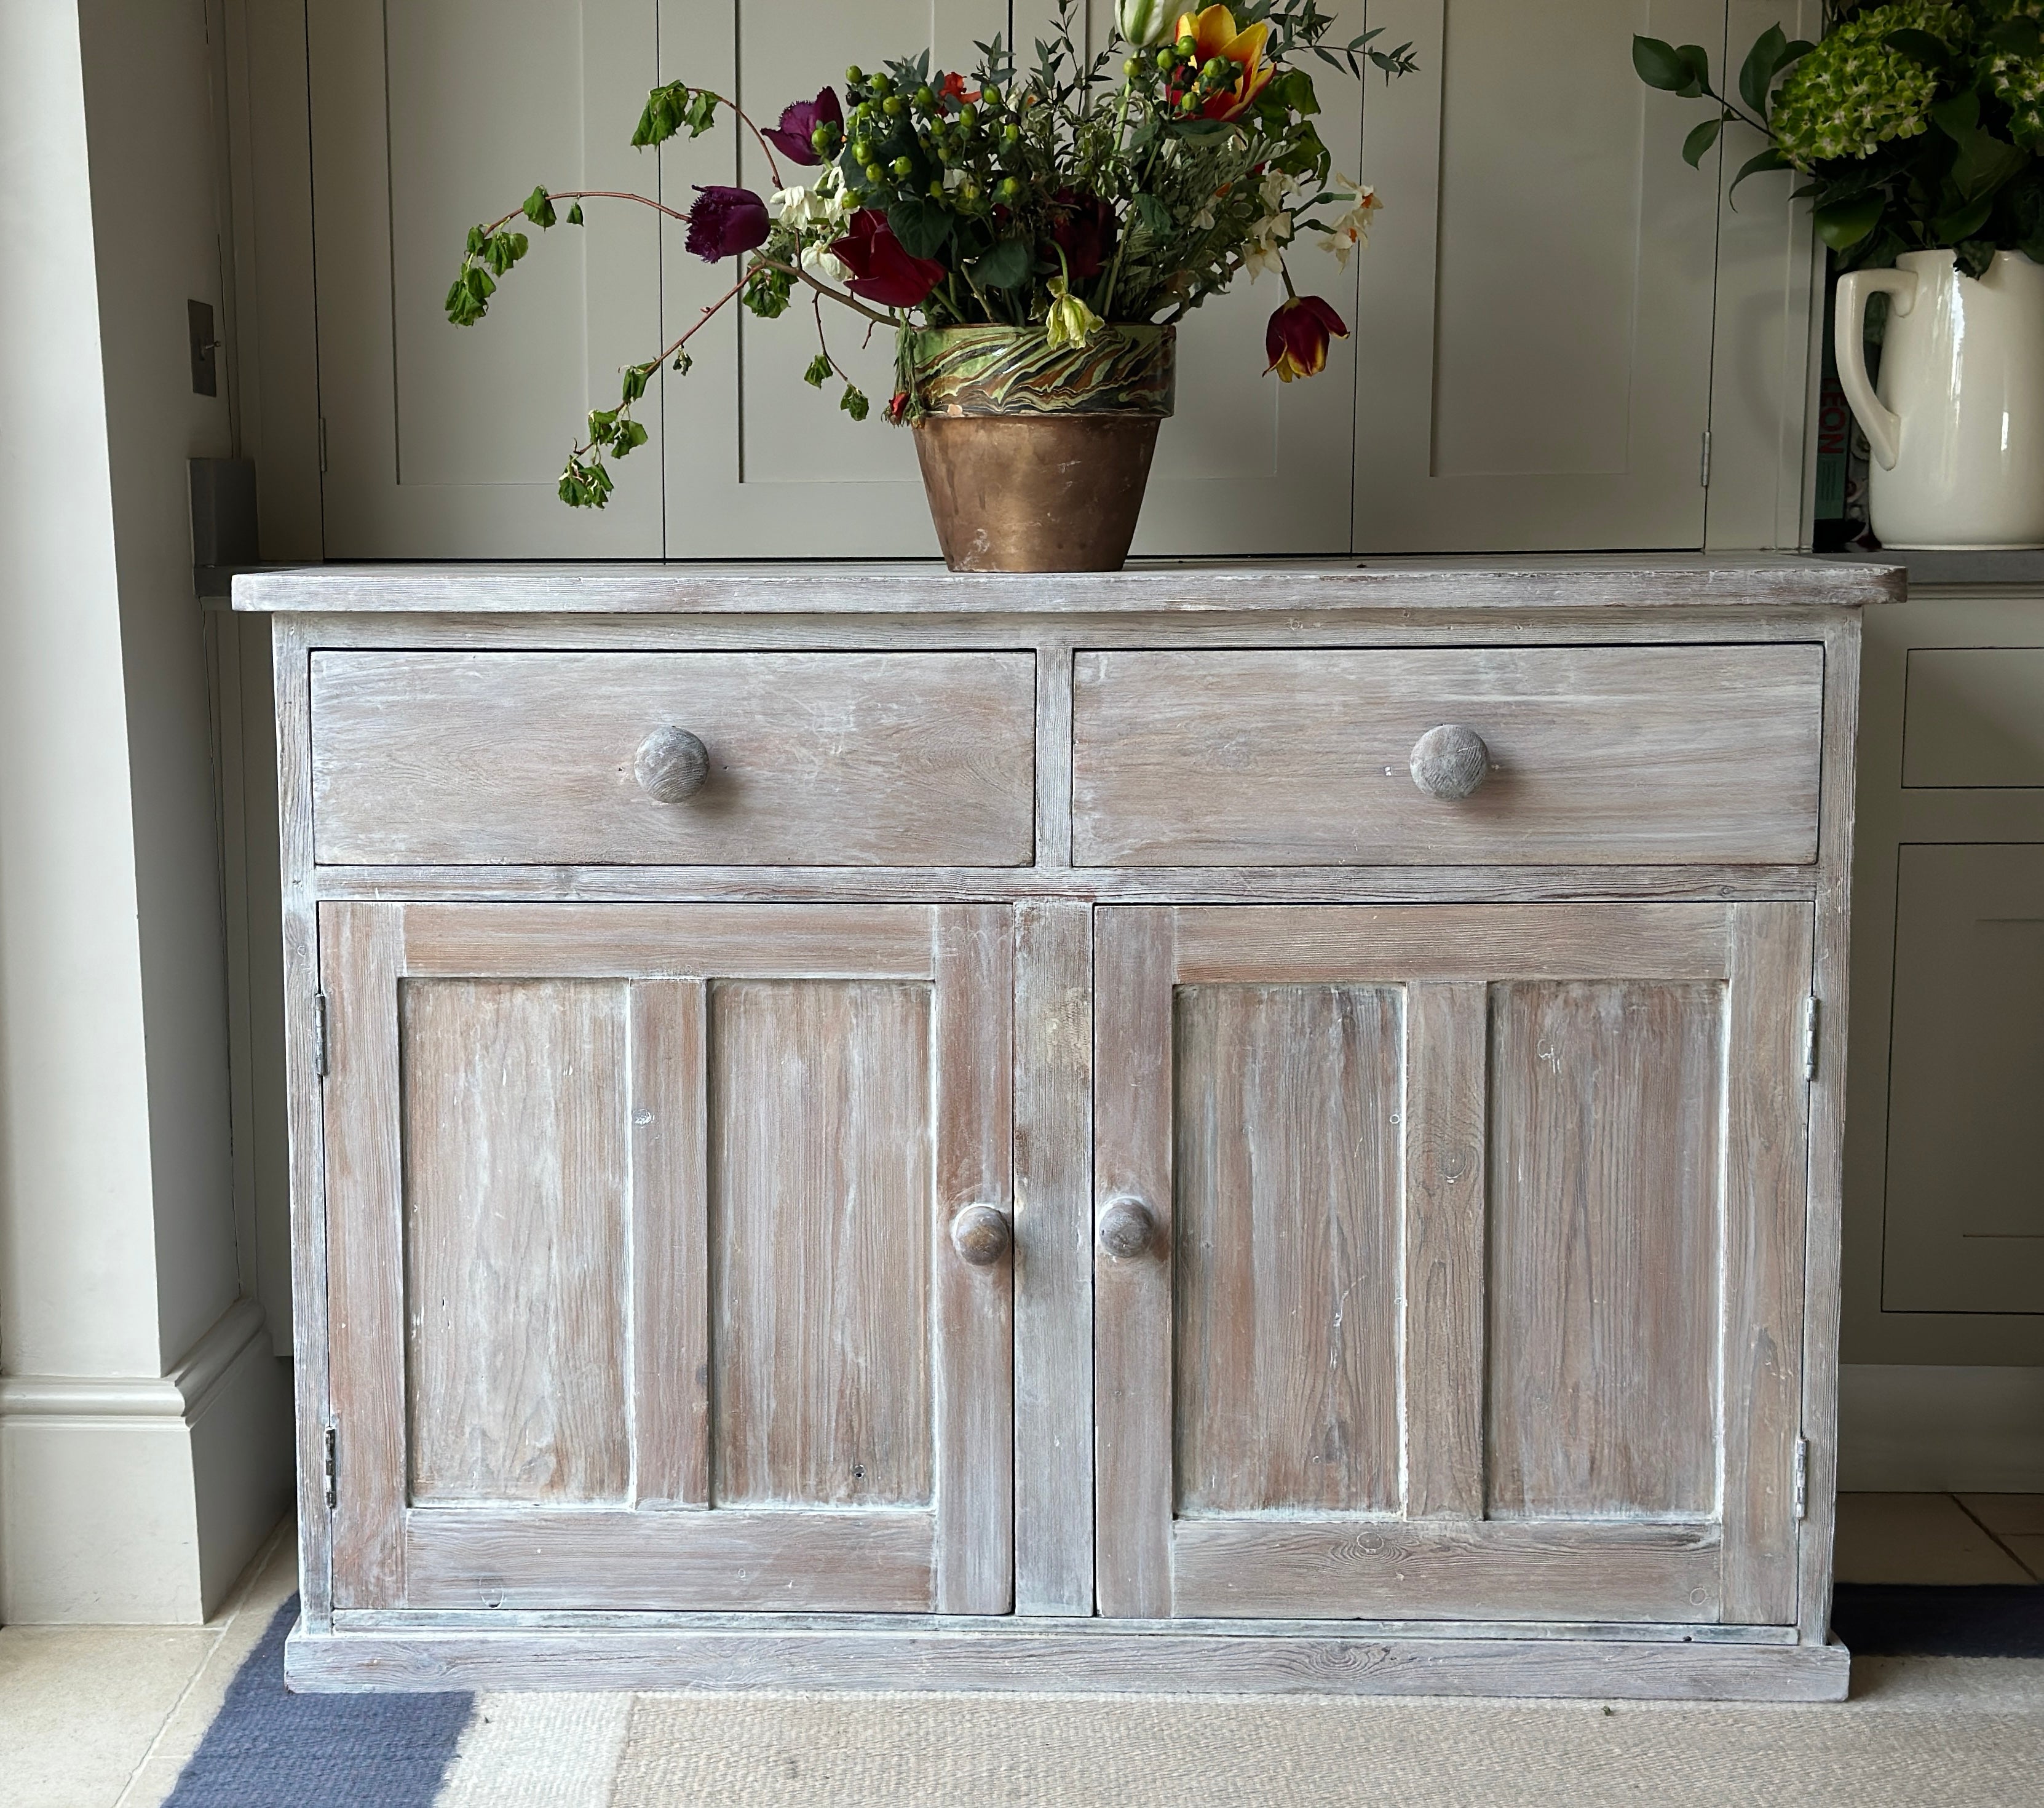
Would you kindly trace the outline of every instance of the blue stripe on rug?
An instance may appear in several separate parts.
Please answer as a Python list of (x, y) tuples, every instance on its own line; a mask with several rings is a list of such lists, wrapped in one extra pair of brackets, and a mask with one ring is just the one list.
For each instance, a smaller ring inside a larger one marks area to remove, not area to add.
[(471, 1694), (288, 1694), (283, 1681), (283, 1643), (299, 1612), (295, 1596), (278, 1611), (261, 1641), (238, 1670), (220, 1710), (182, 1774), (164, 1808), (432, 1808), (474, 1707)]

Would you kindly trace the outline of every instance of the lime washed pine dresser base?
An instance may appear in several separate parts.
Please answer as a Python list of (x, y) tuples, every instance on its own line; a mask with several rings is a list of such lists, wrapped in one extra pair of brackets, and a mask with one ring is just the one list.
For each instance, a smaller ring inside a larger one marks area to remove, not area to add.
[(959, 576), (929, 566), (324, 567), (236, 579), (235, 606), (272, 614), (282, 784), (303, 1593), (287, 1672), (298, 1689), (718, 1687), (1285, 1691), (1771, 1698), (1842, 1697), (1848, 1655), (1829, 1638), (1845, 1002), (1859, 608), (1900, 596), (1899, 572), (1793, 560), (1668, 557), (1152, 567), (1101, 576)]

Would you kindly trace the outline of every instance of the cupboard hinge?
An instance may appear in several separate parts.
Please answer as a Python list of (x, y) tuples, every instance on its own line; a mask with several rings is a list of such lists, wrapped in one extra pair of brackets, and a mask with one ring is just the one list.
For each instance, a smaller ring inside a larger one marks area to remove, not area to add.
[(1806, 998), (1804, 1017), (1803, 1050), (1804, 1078), (1812, 1081), (1816, 1076), (1819, 1028), (1819, 999), (1813, 994)]
[(321, 415), (317, 417), (318, 467), (321, 475), (327, 474), (328, 468), (327, 425), (325, 417)]
[(1712, 437), (1710, 431), (1707, 429), (1701, 435), (1700, 482), (1701, 487), (1708, 488), (1710, 481), (1711, 470)]
[(1794, 1451), (1793, 1491), (1793, 1516), (1799, 1521), (1807, 1518), (1808, 1498), (1808, 1441), (1800, 1437), (1796, 1441)]
[(312, 1036), (313, 1069), (317, 1077), (325, 1078), (328, 1071), (328, 1015), (327, 995), (321, 991), (313, 994)]
[(329, 1512), (337, 1506), (337, 1427), (330, 1425), (325, 1428), (324, 1436), (324, 1464), (325, 1503)]

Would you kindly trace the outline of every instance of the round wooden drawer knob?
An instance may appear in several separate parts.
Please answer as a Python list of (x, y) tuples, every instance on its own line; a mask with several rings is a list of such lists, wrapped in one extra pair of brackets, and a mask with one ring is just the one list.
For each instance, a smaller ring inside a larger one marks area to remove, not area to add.
[(661, 803), (678, 803), (690, 798), (702, 787), (709, 775), (709, 751), (697, 736), (680, 727), (669, 726), (655, 730), (642, 741), (636, 755), (634, 769), (638, 781), (647, 794)]
[(1482, 784), (1490, 768), (1489, 751), (1481, 737), (1472, 728), (1453, 724), (1435, 726), (1422, 735), (1412, 748), (1409, 767), (1415, 783), (1424, 791), (1439, 798), (1454, 800), (1469, 797)]
[(989, 1267), (1000, 1261), (1012, 1246), (1012, 1232), (1007, 1215), (995, 1206), (974, 1203), (962, 1209), (951, 1220), (950, 1236), (955, 1252), (964, 1262), (975, 1268)]
[(1132, 1198), (1121, 1198), (1111, 1202), (1101, 1215), (1097, 1233), (1099, 1248), (1111, 1258), (1126, 1260), (1142, 1255), (1151, 1248), (1156, 1240), (1158, 1226), (1152, 1214), (1143, 1202)]

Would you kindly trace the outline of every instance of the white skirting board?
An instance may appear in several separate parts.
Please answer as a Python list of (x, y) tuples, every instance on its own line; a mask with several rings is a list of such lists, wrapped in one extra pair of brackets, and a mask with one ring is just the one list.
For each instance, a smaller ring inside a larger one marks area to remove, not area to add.
[(292, 1465), (289, 1370), (272, 1355), (259, 1306), (245, 1298), (226, 1313), (167, 1375), (159, 1377), (9, 1376), (0, 1379), (0, 1623), (200, 1624), (219, 1602), (290, 1504)]
[(1841, 1368), (1839, 1488), (1845, 1491), (2044, 1492), (2044, 1367), (1846, 1364)]

